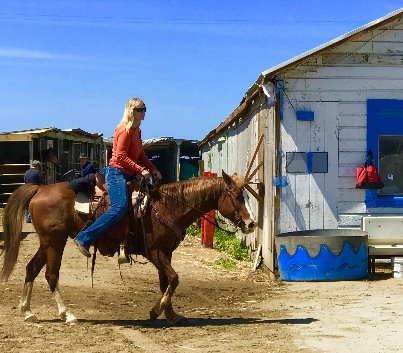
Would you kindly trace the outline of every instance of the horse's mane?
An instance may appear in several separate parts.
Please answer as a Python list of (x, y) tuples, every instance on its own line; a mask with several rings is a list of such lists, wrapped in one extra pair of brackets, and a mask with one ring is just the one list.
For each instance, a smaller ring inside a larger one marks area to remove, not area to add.
[(225, 183), (222, 178), (216, 177), (200, 177), (182, 181), (178, 181), (173, 183), (161, 185), (160, 190), (160, 197), (159, 201), (171, 210), (175, 209), (178, 213), (182, 213), (191, 206), (197, 208), (208, 200), (213, 198), (218, 199), (222, 192), (225, 186)]

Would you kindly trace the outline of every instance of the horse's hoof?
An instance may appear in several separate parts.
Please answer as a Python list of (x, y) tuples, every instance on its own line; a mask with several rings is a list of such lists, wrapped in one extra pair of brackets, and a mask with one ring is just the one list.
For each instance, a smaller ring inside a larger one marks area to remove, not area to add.
[(78, 325), (78, 320), (75, 318), (67, 321), (66, 320), (66, 324), (70, 326), (73, 326)]
[(67, 312), (61, 315), (60, 315), (62, 320), (68, 325), (77, 325), (78, 323), (78, 321), (76, 317), (72, 314)]
[(29, 315), (24, 318), (24, 322), (33, 323), (39, 322), (38, 321), (38, 320), (36, 316), (37, 315), (31, 314)]
[(149, 315), (150, 315), (150, 319), (152, 320), (156, 320), (157, 319), (159, 315), (158, 316), (154, 309), (151, 309)]

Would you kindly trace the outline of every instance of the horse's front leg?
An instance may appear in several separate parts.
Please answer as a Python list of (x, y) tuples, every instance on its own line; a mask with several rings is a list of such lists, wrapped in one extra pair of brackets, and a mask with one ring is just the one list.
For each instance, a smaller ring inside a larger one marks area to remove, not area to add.
[(68, 310), (60, 293), (58, 284), (57, 283), (55, 290), (53, 291), (53, 295), (58, 307), (59, 316), (60, 316), (62, 320), (66, 322), (69, 325), (74, 325), (78, 323), (78, 321), (76, 317)]
[(150, 319), (155, 319), (159, 317), (164, 310), (165, 314), (168, 321), (176, 324), (177, 323), (185, 319), (181, 316), (176, 314), (173, 310), (171, 300), (174, 293), (179, 283), (179, 279), (178, 275), (172, 267), (171, 264), (171, 255), (167, 255), (160, 251), (156, 251), (151, 253), (151, 260), (158, 270), (159, 277), (160, 283), (160, 289), (163, 294), (161, 298), (157, 302), (151, 310), (150, 313)]
[(57, 304), (59, 316), (66, 324), (73, 325), (77, 324), (78, 321), (76, 317), (68, 310), (60, 293), (58, 283), (59, 277), (59, 273), (63, 252), (63, 248), (58, 248), (54, 249), (49, 247), (46, 252), (47, 254), (46, 272), (45, 276), (47, 280), (50, 289)]

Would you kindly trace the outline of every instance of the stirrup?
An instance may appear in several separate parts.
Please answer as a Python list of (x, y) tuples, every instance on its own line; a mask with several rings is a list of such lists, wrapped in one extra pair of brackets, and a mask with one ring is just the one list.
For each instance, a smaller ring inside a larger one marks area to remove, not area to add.
[(118, 258), (118, 262), (119, 266), (121, 264), (130, 263), (130, 261), (126, 255), (125, 252), (124, 245), (122, 244), (120, 244), (120, 246)]

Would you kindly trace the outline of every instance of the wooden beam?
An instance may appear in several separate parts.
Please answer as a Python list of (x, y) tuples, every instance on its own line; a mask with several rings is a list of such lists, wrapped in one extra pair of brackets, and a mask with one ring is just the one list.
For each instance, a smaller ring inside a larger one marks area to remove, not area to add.
[(245, 178), (245, 182), (248, 183), (249, 183), (249, 182), (257, 172), (264, 164), (264, 161), (263, 161), (258, 164), (258, 165), (254, 170), (249, 177)]
[(257, 200), (262, 202), (263, 200), (263, 198), (253, 189), (252, 188), (252, 187), (246, 184), (245, 187)]
[(248, 177), (248, 175), (252, 167), (253, 163), (255, 159), (260, 146), (263, 140), (264, 135), (262, 134), (260, 137), (254, 153), (252, 158), (250, 162), (249, 163), (247, 171), (245, 175), (245, 179), (249, 178)]

